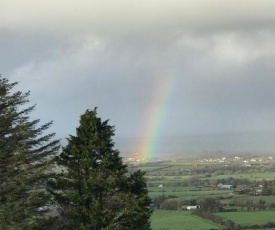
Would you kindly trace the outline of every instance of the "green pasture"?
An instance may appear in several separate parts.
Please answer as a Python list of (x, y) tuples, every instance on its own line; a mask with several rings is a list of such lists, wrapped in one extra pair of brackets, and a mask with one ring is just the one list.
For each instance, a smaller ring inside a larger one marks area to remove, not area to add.
[[(208, 180), (211, 182), (215, 181), (229, 178), (240, 179), (247, 179), (252, 181), (273, 180), (275, 177), (275, 172), (268, 172), (264, 173), (239, 173), (233, 174), (235, 173), (230, 174), (216, 175), (212, 174), (211, 177), (205, 177), (207, 178), (201, 177), (200, 179), (202, 182), (206, 180)], [(171, 182), (181, 182), (189, 180), (193, 177), (199, 175), (186, 175), (180, 176), (170, 175), (172, 176), (162, 175), (166, 173), (162, 171), (157, 175), (153, 175), (147, 174), (146, 178), (148, 183), (155, 184), (156, 186), (160, 184), (165, 184)], [(155, 180), (155, 178), (159, 178), (157, 177), (161, 177), (161, 179)]]
[(169, 183), (173, 183), (178, 182), (180, 183), (187, 180), (191, 178), (191, 176), (163, 176), (159, 175), (161, 176), (146, 176), (147, 183), (154, 184), (156, 186), (160, 185), (161, 184), (165, 185), (165, 184)]
[(230, 204), (235, 200), (233, 199), (245, 201), (248, 200), (252, 200), (254, 204), (255, 203), (259, 203), (258, 202), (260, 199), (265, 201), (266, 208), (268, 208), (268, 207), (271, 203), (275, 203), (275, 197), (274, 195), (268, 196), (257, 196), (241, 195), (234, 195), (233, 198), (224, 200), (222, 202), (226, 204)]
[(176, 162), (160, 162), (156, 165), (157, 164), (150, 165), (146, 164), (142, 165), (138, 165), (137, 168), (141, 170), (146, 172), (150, 175), (152, 173), (157, 172), (162, 173), (177, 172), (182, 171), (191, 170), (198, 167), (198, 165), (196, 164), (190, 164), (190, 162), (186, 164), (181, 163), (179, 164)]
[(198, 230), (209, 229), (221, 229), (221, 226), (213, 223), (197, 216), (191, 215), (191, 212), (187, 211), (166, 211), (158, 210), (153, 213), (153, 214), (151, 218), (152, 223), (151, 221), (152, 230), (181, 230), (194, 229)]
[[(255, 202), (256, 202), (261, 199), (265, 201), (266, 201), (266, 205), (268, 205), (272, 203), (275, 203), (275, 197), (274, 195), (272, 196), (250, 196), (249, 198), (253, 200)], [(275, 217), (274, 218), (275, 220)]]
[(149, 192), (159, 192), (163, 191), (167, 192), (180, 191), (192, 191), (197, 190), (195, 191), (199, 191), (201, 190), (193, 186), (179, 186), (167, 187), (163, 186), (165, 187), (150, 187), (148, 188)]
[(213, 181), (211, 180), (226, 179), (230, 177), (238, 179), (248, 179), (253, 181), (253, 180), (257, 181), (266, 180), (273, 180), (275, 177), (275, 172), (267, 172), (263, 173), (236, 173), (220, 175), (215, 175), (217, 176), (212, 175), (211, 177), (207, 178), (202, 178), (202, 180), (203, 180), (207, 179)]
[(226, 196), (230, 194), (232, 192), (229, 190), (223, 190), (217, 189), (205, 188), (199, 189), (195, 187), (187, 186), (189, 187), (167, 187), (157, 188), (159, 187), (148, 188), (149, 194), (150, 197), (153, 198), (160, 195), (179, 197), (186, 199), (190, 199), (201, 196)]
[(157, 166), (146, 166), (142, 167), (138, 167), (139, 169), (145, 172), (146, 172), (150, 173), (148, 172), (158, 170), (162, 167)]
[(268, 222), (274, 222), (275, 218), (275, 211), (252, 211), (248, 212), (226, 212), (216, 213), (215, 215), (219, 216), (224, 218), (224, 220), (231, 220), (237, 224), (244, 225), (261, 224), (265, 224)]
[(163, 179), (159, 180), (158, 181), (158, 182), (175, 181), (180, 181), (184, 180), (189, 179), (193, 176), (189, 175), (181, 176), (163, 176), (159, 175), (161, 176), (146, 176), (148, 182), (153, 181), (154, 181), (154, 178), (158, 178), (160, 177)]
[[(230, 178), (241, 179), (253, 181), (272, 180), (275, 178), (275, 172), (263, 172), (263, 168), (247, 168), (243, 169), (241, 165), (234, 171), (226, 170), (226, 168), (222, 169), (219, 165), (211, 163), (198, 163), (198, 161), (173, 161), (169, 162), (161, 162), (136, 166), (146, 172), (146, 176), (148, 187), (149, 196), (153, 199), (158, 196), (164, 195), (170, 200), (174, 200), (178, 201), (178, 209), (184, 204), (186, 200), (196, 199), (202, 197), (222, 197), (221, 204), (237, 205), (241, 205), (248, 200), (252, 201), (257, 204), (259, 199), (265, 200), (266, 211), (252, 211), (248, 212), (246, 207), (234, 206), (239, 212), (222, 212), (214, 214), (220, 216), (225, 220), (231, 220), (237, 224), (242, 225), (265, 224), (268, 222), (275, 222), (275, 211), (268, 210), (270, 204), (275, 202), (275, 196), (264, 196), (232, 195), (233, 190), (220, 189), (216, 188), (190, 186), (196, 184), (203, 184), (208, 179), (207, 183), (213, 183), (218, 180)], [(197, 216), (191, 215), (191, 212), (183, 211), (156, 210), (151, 217), (152, 225), (152, 230), (165, 230), (206, 229), (222, 229), (225, 227), (213, 223)], [(217, 166), (217, 171), (210, 170), (211, 177), (203, 177), (199, 176), (200, 168), (207, 172), (207, 167), (213, 167)], [(234, 202), (234, 199), (239, 199), (244, 202)], [(162, 184), (164, 187), (157, 187)], [(241, 181), (238, 182), (242, 185)], [(266, 171), (269, 169), (265, 168)]]
[(254, 180), (273, 180), (275, 177), (275, 172), (266, 172), (264, 173), (252, 173), (250, 179), (252, 180), (256, 179)]

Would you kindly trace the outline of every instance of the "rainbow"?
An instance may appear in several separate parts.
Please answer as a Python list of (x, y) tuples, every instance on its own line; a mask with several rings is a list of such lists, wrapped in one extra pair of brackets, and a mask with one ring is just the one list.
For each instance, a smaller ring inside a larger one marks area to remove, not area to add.
[(164, 126), (167, 114), (167, 108), (171, 98), (172, 92), (176, 83), (177, 75), (175, 74), (162, 74), (157, 76), (157, 81), (155, 84), (155, 88), (152, 92), (152, 98), (148, 101), (149, 103), (147, 107), (148, 108), (144, 117), (146, 118), (141, 126), (143, 129), (142, 136), (146, 138), (138, 148), (138, 152), (141, 159), (147, 160), (152, 158), (157, 157), (158, 147), (158, 138), (162, 131), (163, 126)]

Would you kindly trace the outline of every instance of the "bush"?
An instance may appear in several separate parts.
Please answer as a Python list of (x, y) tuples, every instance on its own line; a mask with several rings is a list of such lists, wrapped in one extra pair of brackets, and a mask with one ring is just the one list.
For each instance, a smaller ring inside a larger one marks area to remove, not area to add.
[(159, 207), (166, 199), (167, 201), (167, 196), (163, 194), (162, 195), (156, 196), (153, 201), (153, 203), (157, 205)]
[(233, 229), (235, 227), (235, 223), (231, 220), (227, 220), (225, 223), (225, 227), (228, 229)]
[(178, 201), (174, 200), (166, 200), (160, 205), (160, 209), (167, 210), (178, 210)]

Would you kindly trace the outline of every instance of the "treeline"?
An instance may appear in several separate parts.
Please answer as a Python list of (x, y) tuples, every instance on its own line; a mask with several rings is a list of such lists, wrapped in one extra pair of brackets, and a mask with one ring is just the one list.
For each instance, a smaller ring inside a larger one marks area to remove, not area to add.
[(222, 212), (237, 211), (236, 207), (240, 208), (242, 211), (271, 210), (275, 210), (275, 201), (267, 204), (266, 201), (261, 198), (257, 200), (249, 198), (249, 196), (245, 197), (244, 196), (238, 197), (231, 197), (227, 205), (225, 207), (222, 203), (223, 200), (228, 199), (228, 197), (218, 196), (214, 198), (208, 197), (210, 198), (201, 197), (190, 199), (184, 199), (171, 195), (160, 194), (162, 195), (157, 196), (153, 199), (153, 203), (160, 209), (165, 210), (180, 210), (184, 206), (193, 206), (198, 205), (202, 208), (199, 210), (203, 210), (207, 212), (215, 212), (213, 211)]
[[(252, 164), (251, 167), (244, 167), (241, 163), (235, 164), (229, 164), (225, 166), (223, 164), (219, 165), (220, 164), (206, 165), (194, 164), (187, 167), (186, 165), (180, 167), (178, 165), (176, 169), (172, 167), (171, 162), (161, 162), (161, 164), (158, 162), (152, 162), (150, 163), (142, 164), (142, 166), (147, 167), (159, 167), (156, 170), (148, 171), (149, 176), (201, 176), (208, 177), (220, 175), (241, 174), (266, 173), (264, 172), (275, 172), (275, 164)], [(168, 167), (164, 167), (166, 163), (170, 163)], [(162, 168), (166, 170), (161, 170)]]
[[(206, 179), (199, 176), (193, 176), (187, 179), (175, 178), (173, 178), (177, 180), (175, 181), (165, 181), (163, 176), (157, 176), (153, 177), (147, 178), (147, 181), (148, 187), (154, 187), (159, 186), (159, 181), (160, 181), (164, 180), (162, 184), (166, 187), (177, 187), (198, 186), (196, 187), (210, 186), (208, 185), (215, 186), (219, 184), (219, 183), (232, 185), (236, 188), (240, 187), (241, 186), (247, 189), (247, 193), (252, 192), (254, 188), (261, 187), (263, 191), (263, 195), (275, 195), (275, 179), (269, 180), (251, 180), (247, 178), (235, 178), (231, 177), (220, 179), (210, 180), (212, 179)], [(245, 190), (239, 190), (240, 193), (245, 192)], [(158, 183), (153, 182), (158, 180)]]

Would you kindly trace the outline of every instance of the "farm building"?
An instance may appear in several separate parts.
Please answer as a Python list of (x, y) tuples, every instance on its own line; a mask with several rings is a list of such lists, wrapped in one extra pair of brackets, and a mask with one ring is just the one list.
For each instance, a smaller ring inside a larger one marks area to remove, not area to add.
[(187, 209), (188, 210), (192, 210), (199, 209), (201, 207), (198, 205), (194, 206), (187, 206), (186, 210)]
[(232, 185), (225, 185), (220, 183), (216, 186), (219, 188), (224, 189), (232, 189), (235, 187)]

